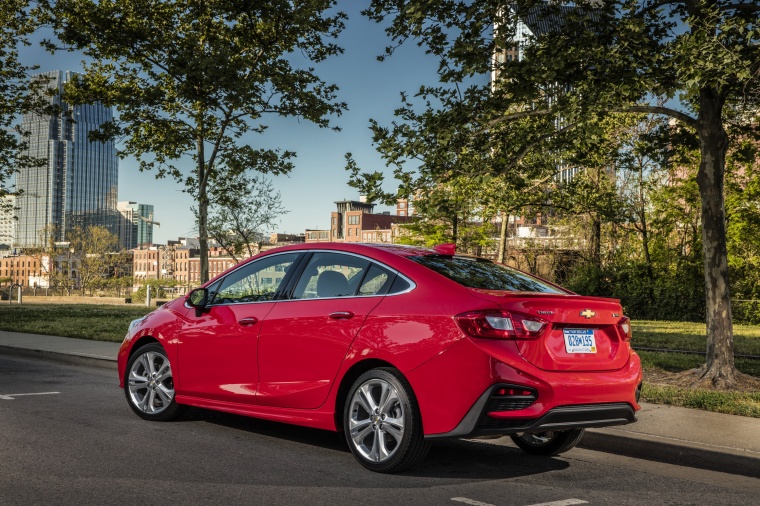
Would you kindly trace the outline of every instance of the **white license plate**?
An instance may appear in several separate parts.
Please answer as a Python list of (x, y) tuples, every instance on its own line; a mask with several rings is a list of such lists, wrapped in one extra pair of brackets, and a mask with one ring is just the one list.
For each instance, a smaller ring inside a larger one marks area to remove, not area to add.
[(595, 353), (597, 351), (593, 329), (563, 329), (564, 340), (567, 353)]

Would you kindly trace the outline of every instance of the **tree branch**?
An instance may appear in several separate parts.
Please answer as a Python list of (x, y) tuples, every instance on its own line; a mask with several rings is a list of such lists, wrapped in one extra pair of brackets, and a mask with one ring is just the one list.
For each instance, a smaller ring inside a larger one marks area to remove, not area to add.
[(639, 113), (664, 115), (678, 120), (692, 127), (697, 127), (697, 120), (686, 114), (670, 108), (659, 106), (631, 106), (624, 108), (610, 110), (610, 112), (621, 113)]

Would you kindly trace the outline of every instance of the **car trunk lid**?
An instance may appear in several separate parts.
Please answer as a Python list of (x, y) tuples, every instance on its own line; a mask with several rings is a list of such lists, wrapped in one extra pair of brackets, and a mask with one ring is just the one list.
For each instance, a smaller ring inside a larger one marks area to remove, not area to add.
[(550, 371), (598, 371), (619, 369), (628, 362), (630, 351), (630, 346), (618, 324), (623, 317), (620, 302), (615, 299), (564, 294), (553, 294), (493, 291), (476, 289), (469, 289), (475, 296), (497, 302), (503, 310), (514, 314), (516, 318), (522, 315), (543, 319), (547, 324), (538, 337), (516, 340), (518, 350), (525, 359), (537, 367)]

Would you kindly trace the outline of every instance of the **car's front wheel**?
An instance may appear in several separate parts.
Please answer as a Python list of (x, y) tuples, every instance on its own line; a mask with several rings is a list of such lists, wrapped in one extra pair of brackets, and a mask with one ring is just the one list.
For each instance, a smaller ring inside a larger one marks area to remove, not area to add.
[(580, 441), (584, 433), (584, 429), (572, 429), (563, 431), (549, 431), (537, 433), (524, 433), (510, 436), (514, 443), (520, 448), (528, 453), (537, 455), (550, 456), (561, 454), (575, 447)]
[(160, 421), (165, 421), (173, 419), (181, 415), (185, 408), (175, 402), (174, 380), (170, 362), (163, 347), (156, 343), (152, 343), (140, 347), (132, 356), (128, 362), (124, 380), (126, 398), (131, 409), (139, 416), (147, 420)]
[(420, 412), (411, 387), (406, 379), (397, 370), (390, 368), (378, 368), (366, 372), (355, 381), (349, 392), (344, 410), (344, 430), (349, 447), (356, 458), (362, 465), (373, 471), (390, 473), (409, 469), (419, 464), (425, 458), (430, 444), (424, 440)]

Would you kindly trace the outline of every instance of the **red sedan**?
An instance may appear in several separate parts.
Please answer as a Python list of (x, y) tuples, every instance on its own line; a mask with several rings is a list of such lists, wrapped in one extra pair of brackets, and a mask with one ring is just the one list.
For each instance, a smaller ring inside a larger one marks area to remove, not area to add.
[(534, 454), (555, 455), (576, 446), (585, 428), (634, 423), (642, 377), (640, 360), (630, 347), (631, 327), (617, 300), (582, 296), (517, 270), (479, 258), (456, 255), (451, 244), (431, 249), (390, 245), (317, 243), (276, 248), (247, 260), (195, 290), (132, 323), (118, 355), (120, 382), (132, 411), (146, 420), (168, 420), (179, 416), (185, 407), (194, 406), (345, 433), (349, 447), (362, 465), (374, 471), (391, 472), (412, 468), (425, 457), (431, 440), (508, 434), (521, 449)]

